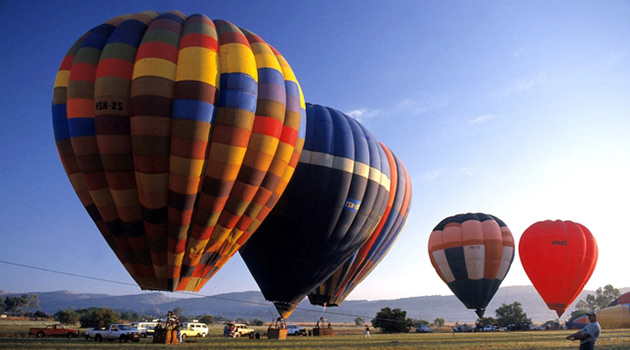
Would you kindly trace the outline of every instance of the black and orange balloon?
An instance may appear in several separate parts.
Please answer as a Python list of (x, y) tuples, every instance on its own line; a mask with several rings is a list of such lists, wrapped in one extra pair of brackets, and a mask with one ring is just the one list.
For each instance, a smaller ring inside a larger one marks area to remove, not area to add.
[(598, 248), (594, 237), (584, 225), (570, 221), (548, 220), (535, 223), (525, 230), (519, 241), (519, 255), (524, 269), (534, 286), (549, 308), (561, 316), (582, 290), (594, 271), (598, 256)]
[(56, 143), (62, 163), (76, 193), (108, 243), (127, 270), (142, 289), (198, 291), (254, 231), (277, 201), (292, 175), (303, 145), (305, 132), (305, 105), (300, 87), (291, 69), (281, 54), (257, 36), (226, 21), (216, 20), (197, 14), (188, 16), (176, 11), (160, 14), (149, 11), (114, 18), (90, 30), (75, 43), (64, 58), (56, 78), (53, 99), (53, 120)]
[(437, 273), (453, 292), (468, 309), (474, 309), (479, 317), (483, 317), (487, 306), (499, 287), (509, 270), (515, 254), (514, 239), (508, 226), (501, 220), (494, 216), (482, 213), (467, 213), (444, 218), (433, 230), (429, 238), (428, 249), (431, 262)]

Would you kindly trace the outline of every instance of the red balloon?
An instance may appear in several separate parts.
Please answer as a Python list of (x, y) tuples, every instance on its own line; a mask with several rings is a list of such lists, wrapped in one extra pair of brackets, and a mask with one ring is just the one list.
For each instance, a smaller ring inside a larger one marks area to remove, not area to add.
[(549, 308), (556, 311), (559, 318), (582, 290), (592, 274), (596, 265), (598, 254), (598, 249), (595, 239), (591, 233), (584, 225), (570, 221), (548, 220), (533, 224), (522, 234), (519, 245), (519, 254), (523, 267), (534, 286)]

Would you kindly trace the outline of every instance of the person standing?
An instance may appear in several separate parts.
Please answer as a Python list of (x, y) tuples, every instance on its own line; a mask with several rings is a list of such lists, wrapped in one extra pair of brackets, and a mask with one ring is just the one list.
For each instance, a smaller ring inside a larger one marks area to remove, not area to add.
[(365, 328), (365, 338), (371, 338), (370, 334), (370, 330), (368, 325), (366, 325)]
[(179, 322), (177, 322), (177, 323), (174, 329), (175, 329), (178, 342), (178, 344), (182, 344), (182, 324)]
[(573, 334), (569, 335), (566, 339), (574, 341), (575, 340), (580, 340), (580, 350), (593, 350), (595, 343), (600, 335), (601, 329), (600, 325), (597, 321), (597, 315), (593, 312), (589, 312), (585, 315), (587, 315), (590, 322), (583, 328), (579, 331)]

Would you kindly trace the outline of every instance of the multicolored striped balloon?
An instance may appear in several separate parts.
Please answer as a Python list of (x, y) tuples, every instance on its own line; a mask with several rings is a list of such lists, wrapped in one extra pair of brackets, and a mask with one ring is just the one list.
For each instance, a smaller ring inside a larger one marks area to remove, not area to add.
[(401, 162), (384, 144), (379, 143), (386, 155), (390, 170), (391, 182), (388, 200), (384, 213), (378, 225), (370, 234), (369, 238), (350, 259), (335, 271), (328, 279), (313, 290), (308, 296), (311, 304), (325, 306), (339, 306), (354, 289), (360, 283), (367, 277), (384, 257), (397, 239), (404, 226), (409, 213), (411, 201), (411, 182), (406, 169)]
[(273, 302), (280, 315), (287, 318), (305, 296), (330, 276), (365, 243), (380, 221), (386, 207), (390, 189), (390, 168), (385, 152), (374, 137), (356, 121), (340, 112), (323, 106), (307, 104), (307, 134), (303, 151), (293, 177), (280, 201), (255, 234), (241, 249), (240, 253), (266, 299)]
[(114, 18), (84, 34), (67, 53), (57, 74), (53, 97), (53, 120), (56, 141), (62, 163), (79, 198), (114, 252), (141, 288), (155, 290), (199, 290), (251, 235), (274, 206), (292, 175), (304, 143), (306, 122), (304, 100), (301, 89), (290, 67), (281, 54), (257, 36), (226, 21), (214, 21), (200, 14), (188, 16), (176, 11), (161, 14), (149, 11)]
[(509, 229), (503, 221), (491, 215), (480, 213), (467, 213), (448, 217), (441, 221), (433, 230), (429, 238), (428, 249), (431, 263), (441, 278), (468, 309), (474, 309), (479, 317), (483, 317), (486, 307), (496, 292), (507, 273), (514, 258), (515, 248), (514, 239)]

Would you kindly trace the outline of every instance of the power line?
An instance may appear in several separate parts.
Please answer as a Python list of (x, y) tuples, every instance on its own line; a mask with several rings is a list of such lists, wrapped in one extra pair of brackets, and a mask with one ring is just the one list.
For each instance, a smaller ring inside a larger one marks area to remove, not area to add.
[[(0, 260), (0, 263), (41, 271), (59, 274), (69, 276), (82, 278), (117, 284), (130, 286), (134, 287), (138, 287), (137, 284), (100, 278), (86, 275), (79, 274), (58, 270), (30, 265), (12, 262), (4, 260)], [(176, 291), (176, 293), (198, 297), (206, 297), (225, 301), (269, 307), (269, 303), (262, 303), (258, 302), (233, 299), (214, 295), (208, 295), (183, 291)], [(370, 318), (370, 316), (359, 315), (336, 312), (326, 311), (326, 313), (341, 316)], [(314, 313), (321, 313), (321, 310), (317, 309), (307, 309), (298, 307), (295, 310)]]

